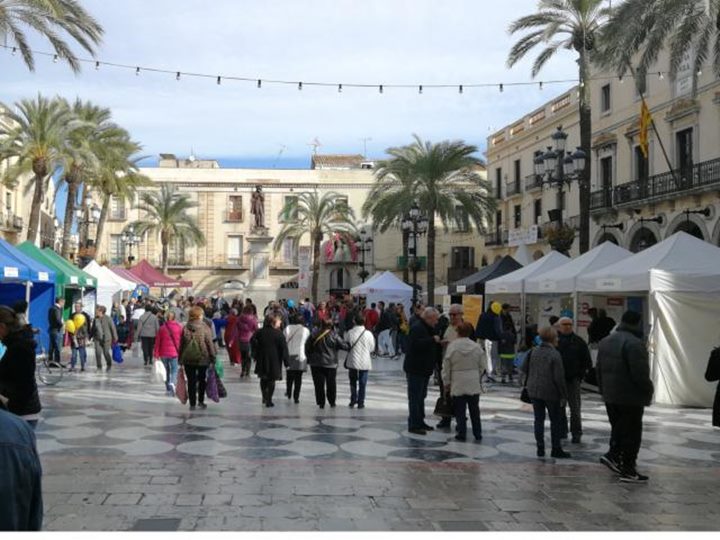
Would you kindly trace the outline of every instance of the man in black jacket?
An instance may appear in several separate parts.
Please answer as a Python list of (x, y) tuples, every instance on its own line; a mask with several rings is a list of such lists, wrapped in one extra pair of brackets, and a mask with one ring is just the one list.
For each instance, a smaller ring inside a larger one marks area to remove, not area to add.
[(433, 373), (440, 344), (440, 339), (435, 330), (440, 315), (436, 309), (430, 307), (425, 309), (420, 320), (411, 326), (408, 338), (408, 349), (406, 353), (403, 368), (406, 374), (408, 389), (408, 405), (409, 409), (408, 430), (412, 434), (423, 435), (434, 429), (425, 422), (424, 401), (426, 397), (429, 380)]
[(48, 315), (48, 319), (50, 343), (48, 354), (49, 360), (57, 364), (61, 364), (61, 352), (63, 345), (64, 332), (63, 309), (65, 302), (64, 297), (57, 297), (54, 306), (50, 308)]
[[(561, 317), (558, 322), (558, 344), (557, 349), (562, 356), (565, 379), (568, 397), (567, 401), (570, 409), (570, 431), (572, 435), (572, 443), (577, 444), (581, 442), (582, 429), (581, 414), (581, 383), (587, 371), (592, 365), (591, 355), (588, 347), (584, 340), (573, 331), (573, 320), (568, 317)], [(561, 407), (561, 426), (563, 438), (567, 438), (568, 430), (568, 422), (566, 408)]]
[(646, 482), (648, 477), (637, 472), (636, 461), (641, 444), (643, 408), (651, 403), (654, 389), (650, 376), (649, 362), (647, 349), (642, 340), (641, 315), (633, 311), (626, 311), (616, 332), (603, 339), (600, 343), (596, 368), (599, 388), (605, 402), (611, 428), (610, 446), (609, 452), (600, 458), (601, 463), (620, 475), (620, 481), (634, 483)]

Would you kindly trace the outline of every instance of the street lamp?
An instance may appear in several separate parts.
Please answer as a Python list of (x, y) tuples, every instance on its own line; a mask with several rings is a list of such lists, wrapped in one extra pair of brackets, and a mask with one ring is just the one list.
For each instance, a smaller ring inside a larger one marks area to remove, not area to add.
[(78, 221), (78, 228), (80, 231), (82, 226), (86, 227), (85, 240), (85, 246), (86, 248), (90, 246), (89, 233), (89, 225), (98, 224), (101, 216), (101, 209), (94, 203), (90, 194), (88, 192), (84, 199), (84, 205), (75, 208), (75, 215)]
[(587, 156), (583, 150), (578, 146), (575, 152), (566, 151), (568, 134), (562, 130), (562, 125), (558, 127), (551, 137), (554, 146), (547, 147), (547, 151), (540, 150), (535, 152), (534, 165), (535, 173), (540, 183), (558, 187), (558, 214), (559, 225), (563, 226), (563, 208), (565, 183), (569, 187), (572, 181), (579, 179), (585, 168)]
[(124, 245), (128, 246), (128, 264), (132, 265), (134, 258), (132, 254), (132, 249), (134, 245), (139, 245), (141, 239), (135, 232), (134, 227), (130, 226), (123, 232), (121, 239)]
[(358, 274), (364, 284), (369, 274), (366, 269), (366, 258), (365, 254), (371, 251), (373, 243), (374, 242), (372, 237), (370, 237), (365, 227), (362, 227), (359, 233), (360, 238), (358, 250), (361, 254), (361, 270)]
[(413, 293), (412, 302), (414, 307), (417, 301), (417, 272), (419, 267), (418, 248), (418, 237), (427, 232), (428, 226), (428, 219), (421, 215), (420, 209), (415, 201), (409, 211), (407, 216), (402, 221), (401, 226), (403, 230), (409, 232), (409, 237), (412, 241), (412, 247), (408, 246), (408, 253), (410, 257), (408, 264), (412, 264), (411, 268), (413, 273)]

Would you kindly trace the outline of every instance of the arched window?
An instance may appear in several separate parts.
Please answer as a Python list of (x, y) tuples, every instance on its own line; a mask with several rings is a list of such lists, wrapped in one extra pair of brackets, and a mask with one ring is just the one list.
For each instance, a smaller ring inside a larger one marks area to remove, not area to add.
[(636, 231), (630, 244), (630, 252), (637, 253), (654, 245), (658, 242), (656, 235), (649, 228), (643, 227)]
[(684, 221), (678, 225), (675, 229), (674, 233), (681, 231), (685, 232), (701, 240), (706, 240), (704, 236), (702, 231), (698, 225), (691, 221)]
[(614, 244), (619, 245), (619, 243), (617, 239), (613, 234), (609, 233), (604, 233), (599, 239), (597, 245), (600, 245), (605, 242), (610, 242)]

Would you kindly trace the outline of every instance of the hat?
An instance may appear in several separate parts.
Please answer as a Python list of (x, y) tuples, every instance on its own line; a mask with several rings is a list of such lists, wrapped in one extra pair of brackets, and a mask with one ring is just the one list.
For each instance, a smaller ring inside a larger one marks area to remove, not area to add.
[(511, 308), (511, 305), (508, 303), (503, 303), (501, 307), (505, 310)]

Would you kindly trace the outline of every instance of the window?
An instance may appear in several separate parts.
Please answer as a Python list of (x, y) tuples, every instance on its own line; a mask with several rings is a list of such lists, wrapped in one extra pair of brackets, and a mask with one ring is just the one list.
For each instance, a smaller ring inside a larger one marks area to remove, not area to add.
[(676, 136), (677, 158), (677, 166), (683, 176), (689, 177), (693, 162), (693, 128), (688, 128), (677, 133)]
[(451, 259), (452, 268), (463, 269), (474, 268), (475, 253), (473, 247), (453, 247), (452, 250), (452, 261)]
[(649, 175), (649, 167), (648, 160), (643, 153), (639, 145), (634, 147), (634, 155), (635, 161), (634, 174), (635, 180), (647, 180)]
[(536, 199), (534, 202), (534, 223), (535, 225), (539, 225), (541, 223), (542, 219), (542, 199)]
[(521, 227), (522, 223), (522, 215), (521, 206), (519, 205), (515, 205), (513, 209), (514, 211), (514, 227), (515, 229), (519, 229)]
[(5, 205), (6, 203), (6, 212), (8, 216), (12, 215), (13, 214), (12, 207), (12, 193), (8, 191), (6, 194)]
[(283, 257), (283, 262), (287, 264), (294, 265), (298, 265), (298, 242), (296, 238), (286, 238), (283, 243), (282, 249)]
[(125, 257), (125, 245), (122, 240), (122, 235), (118, 234), (111, 234), (109, 241), (109, 255), (110, 263), (114, 265), (119, 265), (124, 263)]
[(495, 224), (496, 232), (499, 234), (501, 230), (502, 226), (502, 212), (503, 211), (499, 210), (496, 213)]
[(238, 235), (232, 235), (228, 237), (228, 244), (227, 265), (242, 266), (243, 247), (243, 237)]
[(602, 87), (601, 92), (601, 112), (606, 112), (610, 111), (611, 107), (611, 84), (607, 84)]
[(502, 168), (496, 168), (495, 189), (495, 195), (497, 199), (502, 199)]
[(184, 242), (177, 238), (174, 238), (170, 243), (168, 247), (168, 259), (170, 265), (184, 265), (186, 261), (185, 258), (185, 247)]
[(285, 196), (283, 200), (283, 212), (280, 221), (283, 222), (291, 222), (297, 220), (298, 215), (297, 212), (298, 196)]
[(515, 189), (515, 193), (521, 193), (521, 160), (514, 160), (514, 175)]
[(601, 187), (603, 191), (609, 191), (612, 189), (613, 179), (613, 162), (612, 164), (613, 158), (610, 156), (600, 159)]
[(112, 221), (123, 221), (126, 219), (125, 210), (125, 206), (124, 201), (117, 197), (111, 195), (110, 202), (110, 214), (109, 219)]
[(469, 217), (468, 212), (461, 206), (455, 206), (455, 214), (456, 228), (457, 232), (468, 232), (470, 228)]
[(226, 220), (230, 222), (241, 222), (243, 219), (243, 215), (242, 196), (238, 195), (230, 195), (228, 198), (228, 204)]

